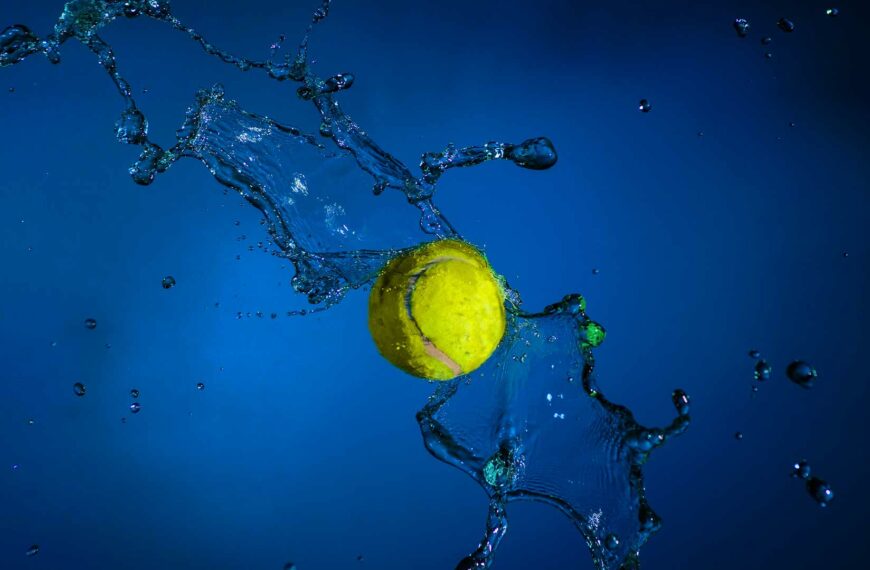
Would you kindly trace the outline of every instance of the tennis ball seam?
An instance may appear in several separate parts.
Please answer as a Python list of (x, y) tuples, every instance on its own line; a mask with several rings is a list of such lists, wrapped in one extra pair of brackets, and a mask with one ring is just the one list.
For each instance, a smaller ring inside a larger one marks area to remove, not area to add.
[(413, 315), (411, 308), (411, 301), (418, 279), (430, 268), (440, 263), (448, 261), (460, 261), (466, 263), (468, 262), (459, 258), (447, 256), (441, 256), (430, 261), (417, 272), (409, 277), (407, 286), (404, 297), (406, 314), (409, 320), (418, 332), (425, 351), (431, 357), (437, 360), (449, 368), (456, 377), (464, 373), (462, 367), (439, 348), (424, 333)]

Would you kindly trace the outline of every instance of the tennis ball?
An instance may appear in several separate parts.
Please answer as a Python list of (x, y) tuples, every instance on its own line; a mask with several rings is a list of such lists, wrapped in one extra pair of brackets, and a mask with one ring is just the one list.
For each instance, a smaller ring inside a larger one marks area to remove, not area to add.
[(456, 239), (445, 239), (425, 244), (392, 259), (385, 267), (373, 286), (369, 300), (369, 329), (379, 352), (391, 363), (412, 375), (428, 379), (447, 380), (471, 372), (483, 364), (493, 352), (503, 336), (506, 322), (503, 289), (484, 256), (470, 244)]

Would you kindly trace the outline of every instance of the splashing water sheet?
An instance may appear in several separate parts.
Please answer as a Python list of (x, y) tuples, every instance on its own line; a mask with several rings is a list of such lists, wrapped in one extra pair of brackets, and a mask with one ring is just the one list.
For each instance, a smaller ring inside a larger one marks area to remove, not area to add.
[[(13, 25), (0, 32), (0, 67), (18, 64), (33, 55), (60, 63), (62, 45), (73, 39), (87, 47), (113, 81), (124, 105), (114, 133), (120, 142), (141, 147), (140, 157), (128, 170), (136, 184), (147, 185), (183, 157), (199, 160), (222, 186), (236, 191), (263, 214), (278, 256), (290, 260), (296, 271), (291, 285), (319, 310), (339, 303), (348, 291), (370, 285), (386, 261), (416, 242), (461, 236), (434, 203), (436, 185), (445, 171), (500, 159), (533, 171), (551, 168), (558, 159), (552, 142), (541, 136), (515, 144), (495, 142), (422, 154), (420, 176), (379, 146), (341, 108), (337, 94), (352, 86), (355, 77), (347, 72), (322, 78), (314, 73), (307, 48), (312, 31), (330, 12), (329, 0), (318, 6), (294, 56), (275, 61), (278, 44), (267, 61), (255, 61), (225, 53), (174, 16), (167, 0), (72, 0), (65, 5), (52, 31), (42, 39), (24, 25)], [(585, 298), (572, 293), (538, 313), (524, 311), (518, 293), (506, 283), (508, 315), (507, 332), (496, 352), (479, 371), (438, 385), (417, 418), (427, 451), (470, 476), (490, 497), (483, 538), (458, 565), (458, 569), (490, 568), (508, 525), (508, 503), (517, 500), (537, 501), (558, 509), (575, 524), (598, 569), (638, 568), (640, 548), (662, 523), (645, 499), (642, 468), (650, 453), (689, 426), (689, 396), (679, 389), (672, 394), (677, 417), (663, 429), (639, 426), (628, 409), (609, 401), (597, 386), (593, 350), (604, 340), (604, 328), (587, 315)], [(184, 34), (208, 54), (235, 68), (265, 72), (281, 90), (295, 84), (297, 98), (314, 107), (320, 118), (319, 134), (311, 134), (243, 109), (218, 87), (199, 91), (171, 147), (165, 149), (149, 138), (147, 117), (140, 110), (110, 46), (98, 32), (121, 17), (155, 19)], [(418, 211), (421, 234), (399, 243), (386, 238), (386, 228), (366, 233), (341, 220), (363, 221), (385, 191), (400, 192)], [(371, 191), (361, 192), (358, 186), (336, 183), (350, 170), (364, 173), (371, 179)], [(165, 277), (165, 289), (175, 284), (174, 277)], [(139, 412), (138, 401), (130, 409)]]

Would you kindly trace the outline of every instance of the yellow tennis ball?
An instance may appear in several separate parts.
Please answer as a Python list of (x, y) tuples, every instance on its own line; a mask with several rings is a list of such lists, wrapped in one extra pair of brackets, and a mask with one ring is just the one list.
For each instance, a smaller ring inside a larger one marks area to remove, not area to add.
[(415, 376), (432, 379), (447, 380), (471, 372), (483, 364), (494, 351), (503, 336), (506, 322), (503, 289), (484, 256), (470, 244), (456, 239), (446, 239), (428, 243), (396, 257), (387, 264), (373, 286), (369, 300), (369, 329), (380, 353), (394, 365)]

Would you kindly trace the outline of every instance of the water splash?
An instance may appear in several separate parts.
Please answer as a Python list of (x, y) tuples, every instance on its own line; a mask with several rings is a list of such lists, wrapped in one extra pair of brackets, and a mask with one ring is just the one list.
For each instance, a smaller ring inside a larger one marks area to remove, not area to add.
[[(52, 32), (42, 40), (22, 24), (0, 31), (0, 67), (16, 64), (39, 52), (59, 64), (61, 45), (73, 38), (91, 50), (114, 83), (125, 104), (114, 130), (118, 141), (143, 148), (129, 171), (135, 183), (147, 185), (183, 156), (200, 160), (222, 186), (236, 191), (263, 214), (276, 256), (290, 260), (296, 271), (291, 285), (320, 310), (339, 302), (348, 290), (370, 284), (388, 259), (421, 241), (420, 230), (430, 239), (460, 236), (433, 202), (438, 179), (451, 168), (475, 166), (491, 160), (507, 160), (522, 168), (540, 170), (552, 167), (559, 159), (551, 140), (538, 136), (516, 144), (495, 142), (422, 154), (419, 176), (379, 146), (342, 110), (335, 95), (353, 86), (354, 74), (342, 72), (323, 79), (314, 74), (308, 62), (308, 43), (312, 28), (327, 17), (331, 2), (324, 0), (315, 12), (294, 55), (275, 62), (283, 37), (273, 44), (269, 61), (255, 61), (224, 52), (173, 16), (167, 0), (73, 0), (67, 3)], [(645, 499), (642, 468), (652, 451), (689, 425), (689, 396), (680, 389), (671, 395), (678, 416), (665, 428), (646, 428), (637, 423), (629, 410), (606, 399), (595, 381), (593, 351), (605, 338), (605, 329), (586, 315), (586, 301), (575, 293), (535, 314), (522, 311), (519, 293), (505, 283), (509, 319), (507, 334), (493, 357), (476, 373), (440, 385), (417, 417), (426, 447), (435, 457), (466, 472), (491, 496), (486, 531), (477, 549), (459, 563), (458, 569), (488, 568), (507, 529), (507, 504), (514, 500), (533, 500), (553, 505), (573, 521), (589, 547), (596, 569), (637, 568), (640, 548), (662, 523)], [(188, 36), (208, 54), (243, 71), (258, 70), (277, 81), (299, 83), (296, 95), (314, 106), (320, 117), (319, 137), (247, 111), (226, 97), (219, 86), (199, 93), (171, 147), (163, 148), (148, 137), (148, 121), (134, 100), (132, 88), (119, 71), (113, 51), (96, 33), (119, 17), (152, 17)], [(396, 220), (377, 221), (379, 209), (370, 202), (389, 188), (401, 193), (419, 217), (419, 231), (391, 233)], [(652, 107), (643, 99), (639, 109), (646, 113)], [(545, 405), (544, 394), (559, 394)]]

